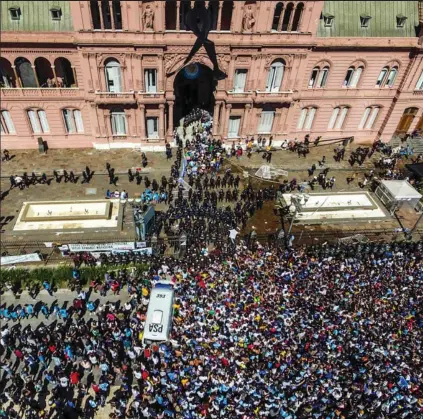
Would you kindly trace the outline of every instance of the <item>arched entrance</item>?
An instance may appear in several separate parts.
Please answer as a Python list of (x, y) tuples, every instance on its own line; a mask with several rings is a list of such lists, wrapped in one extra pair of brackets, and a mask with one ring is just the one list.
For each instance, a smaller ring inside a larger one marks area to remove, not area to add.
[(396, 130), (395, 135), (399, 135), (404, 134), (408, 132), (414, 119), (418, 112), (418, 108), (412, 107), (405, 109), (403, 114), (400, 120)]
[(202, 64), (196, 63), (192, 63), (180, 70), (175, 78), (174, 85), (175, 102), (174, 111), (174, 117), (175, 125), (178, 126), (182, 118), (195, 108), (200, 108), (209, 111), (212, 115), (214, 104), (214, 94), (216, 83), (213, 78), (213, 73), (210, 68)]

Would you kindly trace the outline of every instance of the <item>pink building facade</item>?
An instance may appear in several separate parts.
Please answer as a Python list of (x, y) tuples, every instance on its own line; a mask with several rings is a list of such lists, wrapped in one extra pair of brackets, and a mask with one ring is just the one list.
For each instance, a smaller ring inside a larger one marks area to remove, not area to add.
[[(212, 20), (212, 30), (209, 37), (215, 44), (219, 66), (229, 77), (214, 84), (211, 71), (213, 65), (203, 47), (183, 70), (182, 65), (196, 37), (185, 29), (185, 16), (195, 1), (59, 1), (58, 10), (48, 9), (48, 2), (1, 2), (3, 19), (11, 20), (2, 25), (1, 102), (2, 148), (15, 149), (37, 148), (38, 137), (46, 140), (50, 148), (107, 147), (129, 147), (151, 143), (159, 145), (172, 138), (175, 127), (190, 108), (198, 106), (211, 110), (215, 121), (213, 135), (229, 141), (260, 134), (279, 140), (320, 136), (327, 138), (354, 136), (356, 141), (364, 143), (380, 138), (387, 142), (395, 134), (423, 128), (423, 49), (420, 41), (423, 22), (423, 11), (420, 2), (396, 2), (413, 4), (402, 13), (391, 11), (395, 35), (384, 36), (383, 27), (374, 33), (377, 13), (356, 8), (356, 13), (358, 33), (341, 33), (335, 25), (347, 14), (333, 2), (309, 1), (205, 1)], [(28, 24), (29, 6), (40, 8), (44, 21)], [(64, 28), (51, 26), (57, 23), (59, 16)], [(383, 9), (383, 1), (373, 6)], [(373, 30), (370, 37), (365, 29)]]

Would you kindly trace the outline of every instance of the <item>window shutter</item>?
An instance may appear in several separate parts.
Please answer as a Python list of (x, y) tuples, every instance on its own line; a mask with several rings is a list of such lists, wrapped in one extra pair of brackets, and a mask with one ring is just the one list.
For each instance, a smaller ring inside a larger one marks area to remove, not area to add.
[(329, 69), (325, 68), (320, 72), (319, 79), (317, 85), (319, 87), (325, 87)]
[(75, 127), (73, 121), (72, 115), (72, 111), (68, 109), (64, 109), (63, 112), (64, 120), (65, 122), (65, 126), (67, 133), (71, 133), (69, 134), (75, 133)]
[(369, 107), (368, 106), (365, 110), (365, 111), (359, 125), (359, 129), (363, 129), (365, 125), (369, 115), (371, 111), (371, 108)]
[(375, 121), (379, 112), (379, 108), (377, 107), (376, 107), (372, 109), (372, 112), (369, 118), (368, 119), (366, 126), (366, 129), (372, 129)]
[(308, 110), (309, 109), (306, 108), (302, 109), (299, 120), (298, 121), (297, 129), (303, 129), (305, 119), (307, 115)]
[(336, 123), (335, 128), (338, 129), (342, 129), (344, 122), (345, 119), (349, 108), (345, 107), (344, 107), (340, 113), (340, 114)]
[(420, 76), (416, 85), (416, 90), (423, 90), (423, 70)]
[(271, 90), (273, 92), (279, 92), (280, 90), (281, 85), (283, 77), (284, 71), (284, 66), (282, 65), (280, 65), (275, 68), (275, 74), (273, 80), (273, 84)]
[(261, 117), (259, 127), (259, 133), (270, 133), (272, 128), (274, 113), (275, 112), (269, 111), (265, 111), (261, 113)]
[(380, 85), (382, 84), (385, 77), (387, 73), (387, 69), (385, 67), (380, 73), (376, 83), (376, 87), (382, 86)]
[(44, 110), (40, 110), (38, 111), (38, 115), (41, 125), (42, 131), (45, 133), (50, 132), (49, 127), (45, 111)]
[(10, 134), (14, 134), (16, 133), (14, 125), (11, 117), (9, 111), (2, 111), (2, 115), (6, 126), (7, 132)]
[(316, 108), (310, 108), (308, 114), (305, 124), (304, 128), (308, 130), (311, 129), (316, 111)]
[(39, 121), (35, 111), (31, 110), (27, 112), (29, 113), (28, 114), (30, 121), (33, 133), (35, 134), (39, 134), (41, 133), (41, 129)]
[(350, 87), (356, 87), (359, 81), (362, 71), (362, 67), (358, 67), (355, 71), (352, 78), (350, 85)]
[(266, 92), (270, 92), (271, 90), (272, 83), (274, 76), (275, 69), (274, 67), (270, 67), (268, 73), (268, 75), (266, 83)]
[(240, 122), (241, 118), (239, 117), (230, 117), (229, 122), (229, 124), (228, 137), (233, 138), (238, 137), (239, 133)]
[(335, 125), (336, 120), (340, 111), (340, 109), (339, 107), (335, 107), (333, 111), (330, 119), (328, 127), (329, 129), (333, 129)]
[(247, 72), (246, 70), (236, 70), (235, 79), (235, 84), (234, 88), (235, 92), (244, 92), (246, 80), (246, 76)]
[(394, 84), (396, 77), (397, 73), (397, 69), (396, 68), (392, 68), (389, 74), (387, 81), (387, 86), (392, 87)]
[(81, 111), (79, 110), (74, 110), (74, 118), (77, 132), (79, 133), (83, 133), (84, 131), (83, 121)]

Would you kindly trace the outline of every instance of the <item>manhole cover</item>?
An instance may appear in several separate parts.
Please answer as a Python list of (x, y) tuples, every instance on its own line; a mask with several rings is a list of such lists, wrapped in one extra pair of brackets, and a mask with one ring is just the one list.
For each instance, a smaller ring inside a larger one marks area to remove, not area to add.
[(97, 193), (97, 188), (86, 188), (86, 195), (96, 195)]

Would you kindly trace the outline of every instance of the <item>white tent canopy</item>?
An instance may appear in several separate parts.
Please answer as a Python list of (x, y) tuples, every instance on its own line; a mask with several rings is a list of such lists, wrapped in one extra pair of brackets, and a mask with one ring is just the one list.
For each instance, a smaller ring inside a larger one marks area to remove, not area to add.
[(418, 204), (422, 196), (419, 192), (415, 190), (409, 182), (405, 180), (382, 180), (375, 192), (377, 197), (382, 201), (392, 214), (404, 204), (408, 204), (415, 208)]
[(414, 189), (408, 181), (404, 180), (383, 180), (380, 186), (383, 187), (384, 191), (390, 194), (392, 198), (398, 201), (408, 201), (416, 199), (419, 200), (423, 197), (415, 188)]

